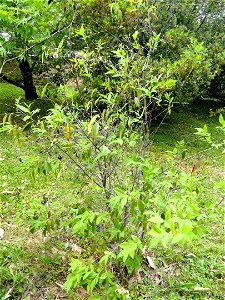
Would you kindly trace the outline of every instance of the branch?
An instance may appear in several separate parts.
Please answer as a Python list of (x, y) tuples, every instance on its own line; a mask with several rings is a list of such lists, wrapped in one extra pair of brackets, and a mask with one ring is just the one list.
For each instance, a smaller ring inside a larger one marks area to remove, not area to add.
[(72, 162), (76, 164), (76, 165), (83, 173), (85, 175), (91, 180), (93, 180), (94, 183), (102, 189), (103, 187), (100, 183), (90, 176), (83, 166), (77, 161), (66, 151), (65, 151), (56, 141), (54, 145), (68, 157)]
[(197, 33), (202, 26), (206, 20), (208, 15), (205, 15), (203, 19), (196, 30)]
[(24, 85), (12, 79), (11, 79), (4, 75), (1, 75), (0, 78), (1, 78), (5, 81), (18, 87), (24, 90)]

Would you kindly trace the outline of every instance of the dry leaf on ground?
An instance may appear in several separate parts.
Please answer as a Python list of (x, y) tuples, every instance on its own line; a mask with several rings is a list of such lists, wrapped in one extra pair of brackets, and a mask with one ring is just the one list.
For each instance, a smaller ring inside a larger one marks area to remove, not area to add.
[(210, 288), (199, 287), (195, 287), (194, 290), (194, 291), (201, 292), (210, 291)]
[(148, 263), (151, 268), (155, 270), (156, 269), (153, 259), (149, 256), (146, 257)]
[(79, 256), (80, 254), (81, 256), (81, 254), (83, 250), (83, 249), (76, 244), (72, 244), (72, 246), (71, 247), (73, 252), (75, 252), (75, 254)]
[(0, 229), (0, 239), (3, 239), (4, 233), (4, 231), (1, 227)]

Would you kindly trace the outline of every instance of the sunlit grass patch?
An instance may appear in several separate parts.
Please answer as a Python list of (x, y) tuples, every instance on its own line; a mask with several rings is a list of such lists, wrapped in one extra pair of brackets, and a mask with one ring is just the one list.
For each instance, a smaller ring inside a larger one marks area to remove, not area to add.
[(13, 85), (6, 83), (0, 82), (0, 114), (3, 114), (13, 112), (15, 111), (15, 100), (19, 98), (19, 97), (24, 98), (24, 91), (21, 89)]

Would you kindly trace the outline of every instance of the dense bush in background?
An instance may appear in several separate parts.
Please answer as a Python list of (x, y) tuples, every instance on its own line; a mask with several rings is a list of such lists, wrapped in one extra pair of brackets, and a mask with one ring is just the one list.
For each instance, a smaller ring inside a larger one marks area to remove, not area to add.
[[(120, 107), (125, 105), (127, 110), (131, 106), (151, 111), (154, 107), (162, 104), (168, 106), (174, 101), (184, 102), (192, 99), (208, 97), (210, 90), (210, 84), (214, 77), (223, 69), (225, 52), (224, 52), (223, 17), (224, 1), (166, 1), (107, 1), (103, 0), (83, 1), (31, 1), (20, 0), (15, 3), (11, 1), (2, 2), (0, 14), (2, 20), (1, 31), (10, 35), (6, 41), (1, 35), (1, 52), (3, 66), (12, 60), (17, 61), (23, 78), (23, 83), (13, 79), (14, 83), (25, 89), (26, 98), (33, 99), (37, 97), (33, 77), (35, 73), (39, 74), (38, 79), (43, 78), (35, 84), (54, 86), (65, 85), (71, 78), (74, 82), (75, 96), (75, 101), (89, 109), (90, 102), (101, 109), (101, 101), (106, 105), (110, 101), (101, 99), (103, 94), (106, 99), (112, 98), (111, 93), (116, 94), (116, 102)], [(10, 74), (3, 72), (1, 76), (6, 80), (10, 80)]]

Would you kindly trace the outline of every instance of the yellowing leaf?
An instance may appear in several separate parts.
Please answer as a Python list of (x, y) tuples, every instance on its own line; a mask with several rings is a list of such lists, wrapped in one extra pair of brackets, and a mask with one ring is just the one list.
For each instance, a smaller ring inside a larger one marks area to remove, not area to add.
[(70, 139), (70, 128), (68, 123), (66, 123), (64, 128), (65, 136), (66, 140), (69, 141)]
[(56, 50), (60, 51), (63, 46), (64, 40), (64, 36), (63, 38), (60, 42), (58, 46), (58, 49)]
[(157, 223), (161, 224), (159, 223), (164, 223), (165, 221), (165, 220), (161, 218), (162, 217), (156, 215), (156, 216), (151, 217), (149, 220), (150, 222), (158, 224)]
[(94, 124), (96, 120), (99, 116), (100, 115), (96, 115), (93, 117), (92, 118), (88, 126), (88, 133), (91, 133), (92, 131), (93, 124)]

